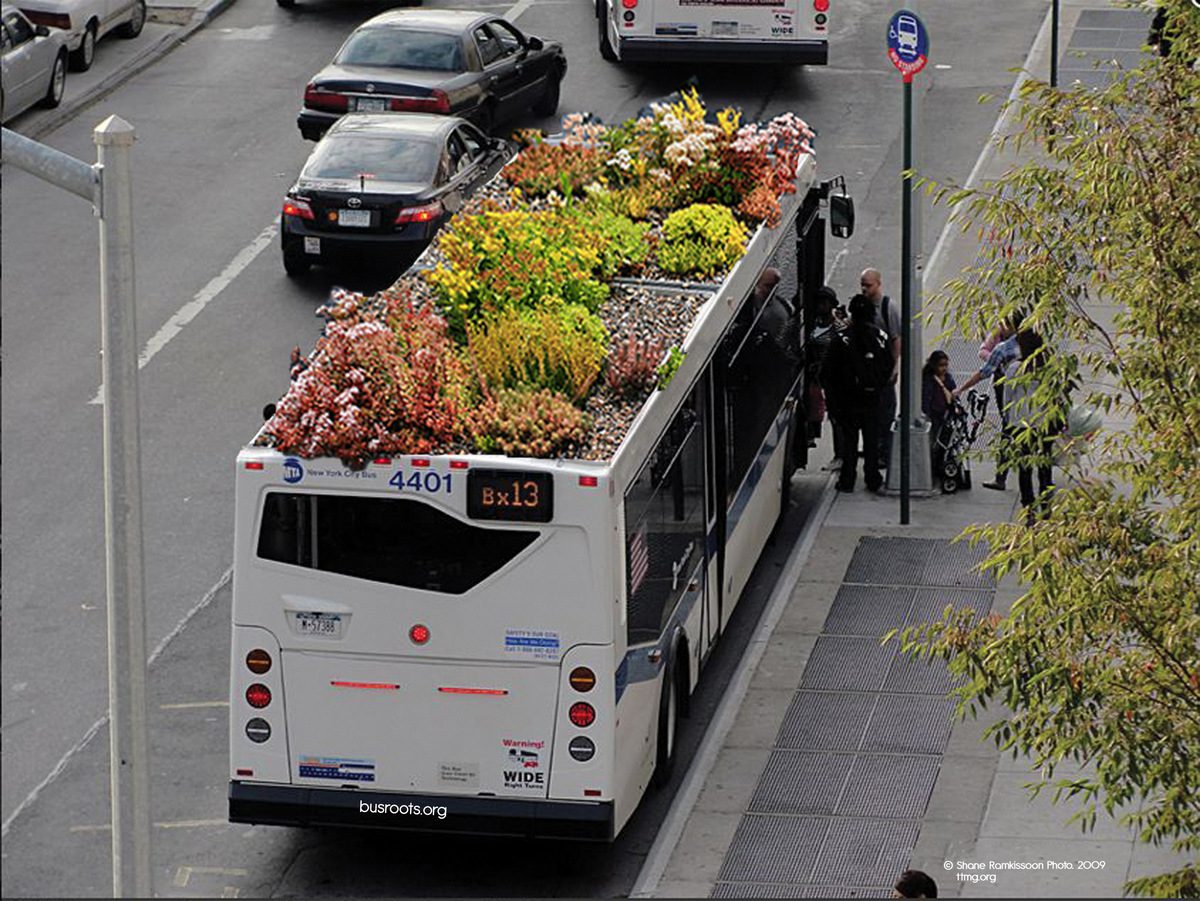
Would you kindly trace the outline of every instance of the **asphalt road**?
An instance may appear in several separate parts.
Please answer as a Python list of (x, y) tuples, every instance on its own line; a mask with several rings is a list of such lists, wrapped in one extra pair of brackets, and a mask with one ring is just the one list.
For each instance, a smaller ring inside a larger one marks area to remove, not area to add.
[[(285, 278), (272, 225), (284, 191), (310, 150), (293, 125), (302, 86), (355, 25), (391, 3), (307, 0), (290, 13), (265, 2), (237, 4), (191, 40), (44, 140), (82, 159), (94, 159), (90, 129), (111, 112), (134, 124), (139, 343), (154, 351), (140, 378), (150, 645), (155, 646), (192, 617), (167, 645), (153, 670), (157, 835), (156, 870), (160, 891), (191, 895), (260, 894), (617, 895), (629, 890), (670, 794), (649, 798), (619, 843), (609, 848), (469, 840), (437, 841), (346, 832), (302, 832), (223, 825), (228, 600), (234, 456), (260, 424), (260, 409), (286, 388), (288, 351), (312, 346), (321, 325), (312, 312), (334, 284), (372, 290), (388, 279), (319, 270), (301, 284)], [(97, 895), (108, 891), (105, 729), (85, 740), (104, 712), (106, 686), (100, 407), (90, 403), (98, 388), (97, 232), (87, 204), (8, 166), (2, 181), (4, 361), (2, 392), (3, 666), (3, 888), (6, 895)], [(818, 162), (825, 175), (845, 173), (858, 207), (858, 231), (848, 243), (829, 239), (830, 282), (847, 297), (865, 264), (883, 269), (886, 289), (898, 297), (900, 86), (882, 51), (888, 10), (862, 0), (837, 3), (831, 66), (820, 69), (615, 67), (598, 58), (591, 5), (585, 0), (534, 0), (517, 19), (523, 29), (564, 41), (570, 63), (560, 110), (588, 109), (616, 121), (696, 75), (708, 103), (740, 105), (751, 119), (794, 109), (818, 129)], [(932, 35), (933, 65), (918, 77), (922, 169), (935, 177), (966, 178), (997, 111), (976, 101), (982, 92), (1005, 96), (1046, 10), (1045, 0), (1016, 0), (962, 12), (952, 0), (915, 3)], [(690, 754), (740, 647), (731, 633), (707, 682), (682, 750)], [(787, 548), (786, 537), (764, 564), (738, 624), (744, 640)], [(926, 218), (922, 247), (931, 249), (946, 213), (935, 209)], [(201, 308), (164, 342), (182, 310)], [(66, 756), (66, 763), (33, 801), (29, 798)], [(555, 128), (555, 121), (530, 119), (515, 124)], [(788, 524), (793, 536), (808, 503)]]

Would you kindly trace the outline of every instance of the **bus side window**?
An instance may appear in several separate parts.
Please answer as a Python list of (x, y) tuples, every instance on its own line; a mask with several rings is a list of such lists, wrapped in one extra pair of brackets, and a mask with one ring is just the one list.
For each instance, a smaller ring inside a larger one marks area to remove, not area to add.
[(628, 607), (627, 625), (629, 645), (656, 641), (662, 634), (704, 553), (704, 443), (695, 408), (695, 391), (675, 417), (625, 497), (627, 601)]

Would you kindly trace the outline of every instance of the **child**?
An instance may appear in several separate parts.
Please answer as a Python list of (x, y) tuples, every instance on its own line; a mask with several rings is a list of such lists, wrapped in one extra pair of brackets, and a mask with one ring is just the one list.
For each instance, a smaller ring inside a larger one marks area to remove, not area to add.
[(922, 370), (922, 412), (931, 422), (930, 437), (931, 441), (932, 471), (935, 483), (940, 482), (945, 454), (939, 443), (938, 437), (949, 409), (954, 400), (955, 381), (949, 371), (949, 357), (944, 351), (936, 350), (931, 353)]

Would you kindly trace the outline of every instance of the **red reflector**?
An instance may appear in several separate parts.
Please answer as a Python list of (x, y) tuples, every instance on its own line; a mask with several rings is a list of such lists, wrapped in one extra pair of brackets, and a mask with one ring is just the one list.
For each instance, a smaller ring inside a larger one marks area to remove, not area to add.
[(373, 462), (374, 464), (383, 465), (390, 465), (392, 461), (390, 457), (385, 456), (381, 456), (374, 459)]
[(451, 469), (464, 470), (469, 467), (468, 461), (458, 460), (451, 460), (449, 464)]
[(461, 687), (439, 687), (438, 692), (457, 694), (503, 696), (508, 694), (508, 690), (500, 689), (492, 689)]
[(584, 702), (577, 702), (569, 708), (569, 718), (573, 725), (582, 728), (590, 726), (595, 720), (595, 711), (591, 704)]
[(236, 775), (241, 776), (253, 776), (254, 772), (252, 769), (238, 768), (236, 771)]
[(256, 709), (264, 708), (269, 705), (272, 699), (271, 693), (268, 687), (260, 683), (256, 683), (251, 685), (247, 688), (245, 697), (250, 706)]
[(341, 681), (335, 680), (330, 682), (331, 686), (361, 689), (369, 689), (398, 690), (401, 685), (392, 683), (382, 683), (347, 681)]
[(830, 0), (813, 0), (813, 8), (818, 12), (825, 12), (829, 10)]
[(422, 624), (416, 624), (410, 629), (409, 638), (416, 644), (424, 644), (430, 639), (430, 631), (428, 627)]
[(598, 487), (598, 477), (592, 476), (579, 476), (579, 485), (582, 487)]
[(410, 461), (410, 464), (414, 467), (428, 467), (430, 464), (430, 460), (425, 458), (415, 458)]
[(253, 470), (260, 471), (264, 469), (264, 464), (259, 461), (249, 461), (244, 464), (244, 468), (248, 470)]
[(626, 9), (633, 9), (637, 7), (638, 0), (622, 0), (622, 6)]
[(601, 790), (591, 789), (584, 789), (584, 796), (589, 797), (598, 797), (602, 795)]

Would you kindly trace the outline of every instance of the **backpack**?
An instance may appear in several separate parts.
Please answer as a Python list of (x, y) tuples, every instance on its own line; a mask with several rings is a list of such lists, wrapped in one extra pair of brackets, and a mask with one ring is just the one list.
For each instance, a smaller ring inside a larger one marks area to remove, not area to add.
[(857, 389), (861, 392), (877, 393), (888, 385), (894, 368), (886, 334), (883, 330), (873, 327), (862, 333), (857, 333), (852, 329), (842, 335), (841, 340), (845, 343), (849, 364), (849, 368)]

